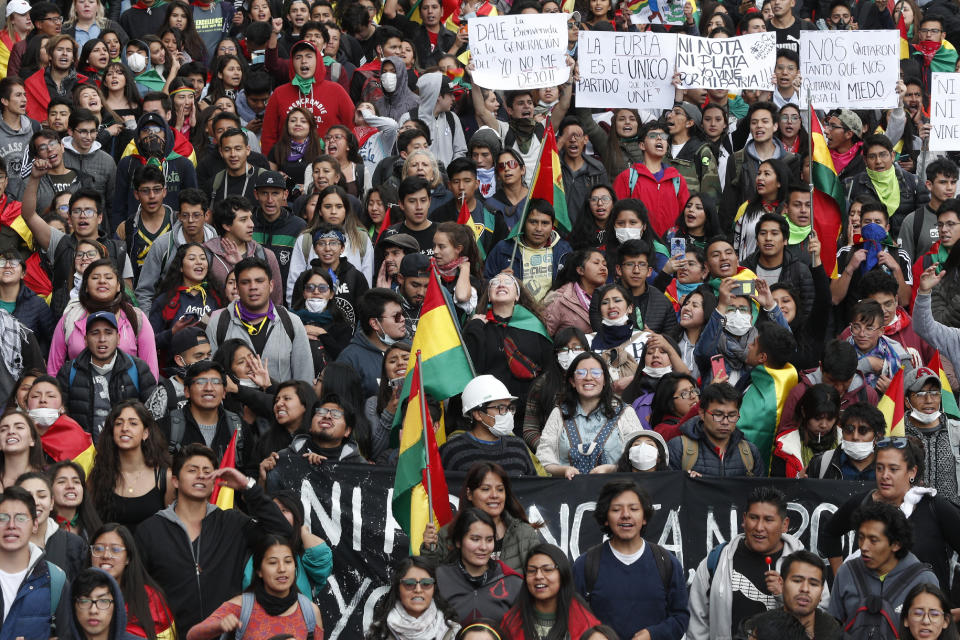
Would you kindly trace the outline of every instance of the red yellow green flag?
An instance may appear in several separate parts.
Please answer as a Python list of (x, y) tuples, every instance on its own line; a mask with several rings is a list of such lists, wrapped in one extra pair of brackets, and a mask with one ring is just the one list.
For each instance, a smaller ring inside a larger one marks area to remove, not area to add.
[(764, 468), (768, 469), (774, 442), (786, 398), (799, 379), (794, 365), (787, 364), (783, 369), (776, 369), (762, 365), (754, 367), (751, 371), (751, 383), (744, 393), (740, 410), (741, 416), (736, 426), (743, 432), (745, 437), (756, 445), (764, 461)]
[(952, 418), (960, 420), (960, 407), (957, 402), (949, 380), (943, 368), (939, 351), (937, 351), (927, 366), (938, 375), (940, 380), (942, 393), (941, 398), (941, 407), (943, 412)]
[[(221, 509), (232, 509), (234, 506), (234, 491), (232, 488), (222, 485), (218, 481), (210, 498), (210, 503), (216, 505)], [(239, 429), (235, 430), (220, 462), (219, 468), (231, 467), (236, 468), (236, 442)]]
[(810, 111), (811, 133), (811, 154), (810, 177), (813, 186), (812, 203), (813, 226), (821, 246), (820, 256), (825, 272), (832, 278), (838, 277), (836, 257), (838, 241), (842, 225), (843, 214), (846, 210), (846, 200), (844, 191), (837, 174), (819, 121), (811, 104)]
[(904, 371), (902, 367), (895, 375), (877, 406), (884, 415), (887, 427), (887, 436), (901, 437), (905, 435), (904, 418), (904, 390), (903, 381)]
[(567, 210), (566, 200), (559, 154), (552, 123), (548, 121), (535, 174), (530, 193), (519, 221), (507, 237), (514, 238), (521, 234), (526, 217), (530, 201), (534, 199), (542, 199), (552, 204), (556, 215), (555, 220), (555, 227), (561, 229), (563, 233), (569, 233), (572, 227)]
[(417, 360), (411, 370), (411, 391), (404, 418), (396, 471), (392, 507), (394, 517), (410, 538), (410, 551), (412, 555), (419, 555), (425, 527), (432, 520), (438, 528), (452, 519), (447, 487), (441, 463), (433, 424), (428, 410), (425, 410), (425, 393), (420, 365), (423, 354), (417, 352)]
[(82, 466), (88, 478), (93, 467), (96, 453), (91, 436), (74, 421), (66, 416), (62, 416), (41, 435), (41, 444), (44, 451), (55, 462), (70, 460)]

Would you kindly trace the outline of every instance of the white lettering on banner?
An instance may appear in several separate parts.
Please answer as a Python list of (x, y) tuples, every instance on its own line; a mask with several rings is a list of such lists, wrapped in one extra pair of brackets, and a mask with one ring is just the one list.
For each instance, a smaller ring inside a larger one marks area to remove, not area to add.
[(578, 58), (580, 75), (577, 85), (577, 105), (586, 108), (604, 108), (667, 109), (672, 107), (675, 93), (672, 80), (676, 57), (677, 39), (675, 34), (650, 32), (636, 33), (579, 31)]
[(470, 18), (468, 22), (469, 46), (473, 68), (472, 75), (474, 82), (483, 88), (510, 90), (552, 87), (565, 83), (569, 79), (570, 69), (566, 63), (568, 14), (526, 14), (493, 17), (483, 16)]
[(694, 88), (740, 90), (752, 89), (773, 90), (772, 78), (776, 59), (776, 32), (764, 32), (729, 38), (705, 38), (678, 34), (676, 68), (680, 75), (681, 88)]
[(895, 30), (836, 31), (800, 31), (800, 75), (803, 80), (803, 96), (809, 92), (811, 103), (818, 109), (847, 108), (865, 109), (870, 108), (895, 108), (899, 102), (895, 91), (899, 73), (899, 32)]
[(931, 85), (930, 131), (929, 146), (930, 151), (945, 151), (960, 150), (960, 94), (960, 74), (955, 73), (933, 72), (932, 76)]

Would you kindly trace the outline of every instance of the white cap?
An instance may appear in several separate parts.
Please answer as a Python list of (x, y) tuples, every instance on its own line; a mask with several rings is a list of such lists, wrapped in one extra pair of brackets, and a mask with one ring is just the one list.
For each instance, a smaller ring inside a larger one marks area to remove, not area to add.
[(29, 14), (31, 7), (29, 3), (24, 0), (11, 0), (7, 3), (6, 10), (6, 17), (8, 18), (13, 14)]
[(481, 375), (470, 381), (465, 387), (461, 396), (463, 416), (468, 415), (470, 411), (492, 401), (499, 400), (516, 400), (517, 398), (511, 395), (509, 391), (501, 381), (492, 375)]

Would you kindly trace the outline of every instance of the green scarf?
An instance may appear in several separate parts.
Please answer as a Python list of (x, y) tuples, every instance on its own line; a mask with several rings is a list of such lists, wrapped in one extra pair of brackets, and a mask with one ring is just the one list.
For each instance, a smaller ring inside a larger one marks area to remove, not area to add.
[(809, 235), (812, 229), (812, 224), (802, 227), (794, 224), (788, 216), (786, 216), (789, 229), (789, 234), (788, 245), (794, 245), (802, 243)]
[(867, 168), (866, 171), (877, 192), (880, 200), (887, 208), (888, 216), (892, 217), (899, 207), (901, 200), (900, 187), (896, 175), (895, 166), (891, 166), (888, 170), (880, 172)]
[(298, 87), (303, 95), (309, 95), (312, 91), (312, 87), (315, 81), (315, 77), (305, 78), (295, 74), (295, 75), (291, 82), (294, 86)]
[(552, 341), (543, 323), (531, 312), (520, 304), (516, 304), (514, 308), (513, 314), (508, 322), (509, 327), (527, 330), (541, 335), (549, 341)]
[(937, 253), (934, 260), (936, 269), (936, 273), (939, 274), (949, 255), (951, 250), (950, 248), (947, 248), (939, 244)]

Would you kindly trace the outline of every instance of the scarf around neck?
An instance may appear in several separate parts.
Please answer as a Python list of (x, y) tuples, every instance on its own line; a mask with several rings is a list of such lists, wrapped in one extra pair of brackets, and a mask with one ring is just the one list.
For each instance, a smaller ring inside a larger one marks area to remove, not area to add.
[(873, 184), (881, 201), (886, 206), (889, 217), (892, 217), (900, 206), (901, 195), (899, 182), (896, 174), (895, 165), (884, 171), (875, 171), (869, 168), (866, 169), (866, 173)]
[(286, 159), (289, 162), (296, 162), (303, 158), (309, 140), (305, 140), (302, 142), (297, 142), (291, 139), (290, 144), (290, 149)]
[(303, 95), (311, 95), (313, 85), (315, 82), (315, 77), (305, 78), (295, 74), (294, 78), (291, 80), (291, 84), (297, 87)]
[(253, 588), (255, 599), (269, 616), (274, 617), (280, 616), (297, 602), (298, 598), (298, 591), (295, 587), (291, 588), (286, 596), (275, 596), (268, 594), (262, 582), (258, 581)]
[(258, 335), (265, 325), (267, 320), (276, 321), (276, 314), (274, 304), (270, 301), (266, 310), (261, 313), (255, 313), (248, 310), (244, 307), (242, 303), (238, 300), (235, 305), (235, 313), (242, 326), (247, 330), (250, 335)]
[(416, 618), (407, 613), (400, 602), (396, 603), (387, 616), (387, 626), (393, 633), (395, 637), (407, 640), (440, 640), (448, 633), (450, 627), (441, 610), (437, 607), (436, 602), (432, 601), (428, 609)]
[(858, 142), (853, 144), (848, 151), (842, 153), (836, 152), (832, 150), (830, 151), (836, 172), (841, 173), (860, 152), (862, 146), (862, 142)]
[(788, 216), (785, 216), (789, 229), (788, 245), (794, 245), (802, 243), (809, 235), (812, 229), (812, 224), (805, 226), (796, 225)]
[(437, 265), (438, 272), (443, 282), (449, 283), (454, 281), (458, 277), (460, 267), (468, 258), (461, 256), (443, 266)]

